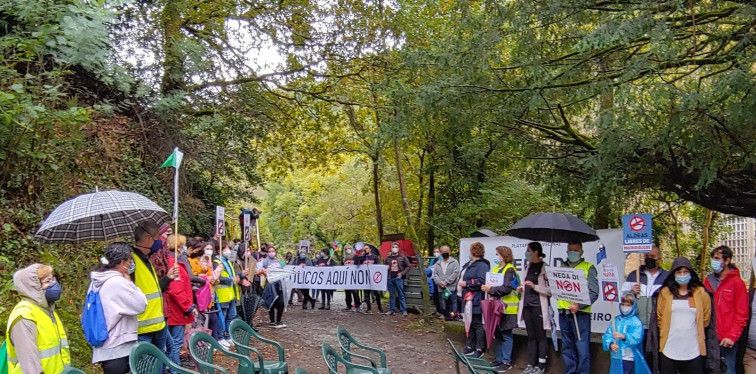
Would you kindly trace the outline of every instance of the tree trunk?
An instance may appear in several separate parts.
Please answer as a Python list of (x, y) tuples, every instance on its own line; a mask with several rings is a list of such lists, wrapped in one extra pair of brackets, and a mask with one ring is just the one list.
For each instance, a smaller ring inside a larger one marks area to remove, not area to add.
[(707, 254), (707, 248), (709, 243), (710, 235), (710, 229), (714, 213), (714, 211), (709, 209), (707, 212), (705, 220), (703, 227), (703, 240), (701, 252), (700, 257), (700, 270), (699, 274), (706, 274)]
[[(611, 212), (611, 206), (610, 195), (607, 191), (603, 183), (597, 187), (595, 197), (594, 216), (593, 229), (605, 229), (609, 227), (609, 223)], [(600, 116), (600, 120), (604, 125), (613, 122), (613, 116), (612, 109), (614, 105), (614, 95), (611, 87), (607, 87), (600, 95), (600, 106), (599, 110)], [(599, 69), (603, 72), (608, 72), (610, 68), (610, 64), (606, 59), (602, 59), (599, 63)]]
[(429, 191), (428, 195), (427, 228), (428, 255), (432, 255), (433, 248), (435, 247), (435, 234), (434, 227), (432, 224), (434, 216), (435, 192), (435, 171), (432, 167), (429, 173)]
[[(413, 222), (411, 219), (411, 212), (407, 195), (406, 186), (401, 160), (398, 141), (395, 138), (394, 143), (395, 157), (398, 176), (403, 207), (405, 214), (405, 220), (410, 237), (413, 243), (419, 243), (419, 239), (415, 230)], [(418, 250), (417, 253), (418, 268), (420, 271), (420, 278), (422, 287), (423, 303), (423, 310), (422, 312), (425, 320), (430, 323), (432, 319), (430, 316), (431, 305), (429, 293), (429, 286), (425, 272), (425, 266), (422, 251)]]
[(376, 213), (376, 222), (378, 233), (378, 242), (380, 243), (383, 239), (383, 226), (381, 209), (379, 191), (379, 174), (378, 155), (374, 158), (371, 156), (373, 180), (373, 189), (375, 205)]
[(163, 70), (163, 76), (161, 82), (161, 93), (166, 94), (183, 88), (184, 63), (183, 52), (181, 51), (180, 42), (182, 38), (182, 34), (180, 29), (182, 21), (179, 7), (178, 0), (168, 0), (162, 12), (163, 33), (164, 33), (163, 47), (164, 59), (162, 64)]
[(419, 154), (420, 165), (418, 173), (418, 184), (420, 191), (420, 195), (418, 199), (417, 213), (415, 219), (415, 227), (419, 227), (421, 222), (422, 211), (424, 196), (424, 191), (423, 187), (424, 179), (424, 173), (423, 169), (424, 167), (425, 151), (424, 149), (420, 155)]

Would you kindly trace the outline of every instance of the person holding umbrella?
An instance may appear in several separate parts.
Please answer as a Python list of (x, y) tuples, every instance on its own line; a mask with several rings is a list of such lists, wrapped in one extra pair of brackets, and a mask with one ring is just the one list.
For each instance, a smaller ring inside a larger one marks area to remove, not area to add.
[(549, 313), (551, 292), (543, 259), (545, 255), (540, 242), (532, 242), (527, 245), (526, 256), (529, 261), (525, 271), (526, 276), (523, 285), (517, 286), (517, 291), (522, 294), (519, 304), (518, 313), (518, 321), (525, 321), (528, 343), (528, 353), (529, 361), (524, 373), (529, 374), (544, 374), (546, 365), (548, 350), (545, 330), (552, 328)]
[(59, 300), (62, 290), (60, 285), (53, 275), (53, 267), (37, 263), (17, 271), (13, 275), (13, 283), (21, 299), (11, 311), (6, 328), (8, 364), (8, 372), (12, 374), (35, 373), (57, 374), (63, 371), (70, 363), (70, 352), (67, 340), (67, 335), (60, 318), (55, 310), (55, 303)]
[(519, 307), (519, 296), (516, 290), (520, 283), (519, 277), (513, 264), (514, 258), (511, 247), (503, 246), (496, 247), (496, 256), (500, 264), (495, 266), (492, 272), (505, 275), (502, 285), (498, 286), (482, 285), (481, 290), (488, 293), (492, 297), (499, 298), (504, 305), (504, 312), (499, 321), (497, 334), (500, 341), (499, 349), (494, 360), (491, 365), (495, 367), (501, 372), (509, 370), (512, 366), (511, 362), (513, 345), (514, 341), (512, 331), (518, 324), (517, 318)]
[(567, 256), (567, 261), (563, 263), (562, 267), (579, 269), (584, 271), (589, 290), (591, 305), (584, 305), (561, 300), (558, 301), (559, 323), (562, 333), (564, 366), (567, 374), (590, 374), (590, 349), (591, 327), (591, 306), (598, 299), (599, 291), (597, 276), (597, 271), (594, 265), (583, 258), (583, 252), (582, 243), (578, 241), (572, 241), (568, 243)]
[(458, 283), (458, 292), (466, 304), (471, 302), (471, 307), (469, 311), (467, 305), (465, 309), (466, 314), (464, 318), (470, 318), (467, 340), (463, 353), (474, 358), (478, 358), (482, 355), (486, 345), (485, 337), (485, 332), (482, 319), (481, 301), (486, 293), (482, 291), (481, 286), (485, 284), (486, 274), (490, 269), (490, 264), (488, 260), (484, 258), (485, 250), (483, 244), (479, 242), (474, 242), (470, 248), (470, 261), (465, 264), (462, 268), (461, 275), (461, 279)]

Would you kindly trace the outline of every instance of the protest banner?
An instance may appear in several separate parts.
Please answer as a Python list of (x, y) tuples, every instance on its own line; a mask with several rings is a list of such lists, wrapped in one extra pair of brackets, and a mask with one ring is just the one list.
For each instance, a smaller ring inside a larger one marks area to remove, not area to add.
[(497, 273), (487, 272), (486, 275), (486, 279), (485, 284), (494, 287), (503, 285), (504, 278), (504, 274), (502, 273)]
[(652, 218), (651, 214), (627, 214), (622, 216), (623, 244), (623, 252), (628, 253), (651, 252), (653, 243), (652, 226)]
[(341, 290), (364, 290), (387, 291), (388, 266), (384, 265), (335, 266), (331, 267), (302, 266), (287, 265), (285, 269), (294, 271), (297, 273), (288, 277), (293, 283), (293, 288), (300, 289)]
[(584, 271), (580, 269), (553, 267), (547, 267), (548, 276), (551, 286), (552, 293), (557, 299), (579, 304), (591, 304), (589, 291)]

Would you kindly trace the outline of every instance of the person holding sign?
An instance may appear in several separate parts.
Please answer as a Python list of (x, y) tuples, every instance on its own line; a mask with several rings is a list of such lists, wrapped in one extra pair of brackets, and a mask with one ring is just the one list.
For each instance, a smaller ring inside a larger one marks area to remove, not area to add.
[(546, 365), (548, 352), (546, 330), (551, 328), (549, 317), (549, 311), (550, 307), (549, 300), (552, 295), (543, 259), (545, 255), (541, 244), (537, 242), (530, 242), (527, 247), (526, 254), (529, 261), (525, 271), (526, 276), (523, 284), (516, 288), (521, 295), (518, 311), (518, 321), (525, 321), (528, 341), (528, 365), (523, 373), (531, 374), (544, 374)]
[(609, 374), (652, 374), (645, 360), (641, 348), (644, 335), (643, 325), (637, 314), (637, 303), (635, 298), (632, 294), (627, 294), (622, 297), (620, 305), (620, 315), (616, 316), (612, 324), (611, 323), (602, 337), (603, 347), (605, 351), (611, 351), (611, 364)]
[(561, 266), (583, 270), (588, 284), (591, 305), (582, 305), (563, 300), (558, 300), (559, 318), (559, 325), (562, 333), (564, 366), (567, 374), (590, 374), (590, 348), (591, 326), (591, 306), (599, 297), (599, 289), (597, 277), (597, 271), (594, 265), (586, 261), (583, 257), (582, 243), (574, 240), (568, 244), (567, 261)]
[[(678, 257), (673, 263), (671, 271), (657, 297), (657, 309), (655, 318), (650, 324), (650, 333), (655, 333), (658, 328), (658, 347), (648, 347), (660, 352), (660, 372), (667, 374), (701, 374), (705, 372), (707, 353), (718, 370), (719, 366), (719, 352), (710, 352), (706, 350), (712, 347), (718, 348), (715, 331), (711, 331), (712, 318), (714, 311), (712, 307), (712, 299), (703, 285), (688, 259), (684, 257)], [(713, 342), (707, 341), (707, 335), (713, 337)]]
[(739, 268), (732, 262), (733, 252), (728, 246), (720, 246), (711, 251), (711, 267), (713, 272), (706, 277), (704, 285), (708, 291), (714, 293), (716, 319), (723, 322), (717, 324), (716, 328), (720, 346), (721, 356), (727, 365), (727, 374), (736, 374), (736, 354), (738, 350), (738, 341), (748, 321), (749, 316), (748, 293), (744, 282), (741, 278)]
[(500, 319), (496, 338), (500, 340), (499, 350), (496, 353), (496, 357), (491, 365), (502, 371), (510, 370), (512, 366), (511, 362), (513, 345), (514, 341), (512, 331), (518, 324), (517, 318), (519, 307), (519, 295), (516, 290), (520, 284), (520, 279), (513, 264), (514, 258), (511, 247), (503, 246), (496, 247), (496, 256), (500, 264), (495, 266), (492, 272), (496, 274), (503, 274), (503, 281), (501, 285), (497, 286), (485, 285), (481, 286), (481, 290), (488, 293), (492, 297), (500, 298), (504, 305), (504, 313)]
[(471, 245), (470, 252), (470, 261), (462, 267), (461, 279), (458, 283), (458, 297), (460, 293), (464, 303), (471, 302), (472, 308), (470, 317), (468, 314), (467, 318), (472, 318), (466, 343), (463, 353), (474, 358), (478, 358), (482, 355), (486, 345), (485, 331), (483, 325), (480, 301), (484, 298), (485, 294), (480, 287), (485, 283), (486, 274), (490, 269), (490, 264), (488, 260), (484, 258), (485, 253), (485, 249), (482, 243), (476, 242)]

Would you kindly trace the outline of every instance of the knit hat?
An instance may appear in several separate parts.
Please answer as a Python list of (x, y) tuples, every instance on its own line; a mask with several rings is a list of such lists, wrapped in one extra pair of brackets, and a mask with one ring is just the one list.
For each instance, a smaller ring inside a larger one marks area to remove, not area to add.
[(106, 249), (104, 255), (101, 259), (101, 262), (105, 264), (111, 264), (114, 266), (132, 257), (132, 247), (128, 243), (122, 242), (117, 242), (109, 244)]

